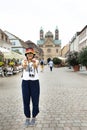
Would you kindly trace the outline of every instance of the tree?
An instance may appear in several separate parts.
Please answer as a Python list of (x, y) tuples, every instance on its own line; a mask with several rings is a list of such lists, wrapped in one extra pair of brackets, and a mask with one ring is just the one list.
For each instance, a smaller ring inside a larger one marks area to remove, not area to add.
[(87, 47), (86, 47), (82, 49), (79, 54), (79, 58), (80, 62), (83, 66), (87, 66)]
[(56, 57), (53, 58), (53, 63), (56, 65), (60, 65), (62, 61), (62, 60)]
[(66, 62), (70, 65), (72, 66), (79, 65), (80, 64), (79, 57), (79, 53), (76, 51), (72, 52), (70, 52), (68, 56), (68, 58)]

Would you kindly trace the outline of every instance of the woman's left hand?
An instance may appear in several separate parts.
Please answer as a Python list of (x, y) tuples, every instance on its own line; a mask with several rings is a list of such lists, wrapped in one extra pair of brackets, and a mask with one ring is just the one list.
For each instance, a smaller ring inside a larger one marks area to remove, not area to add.
[(33, 64), (34, 68), (37, 68), (36, 60), (34, 59), (32, 59)]

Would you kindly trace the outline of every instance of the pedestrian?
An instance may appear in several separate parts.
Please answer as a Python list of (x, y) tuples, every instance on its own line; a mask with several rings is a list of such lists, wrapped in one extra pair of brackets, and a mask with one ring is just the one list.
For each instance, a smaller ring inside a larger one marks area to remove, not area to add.
[(41, 72), (45, 71), (44, 70), (44, 59), (41, 59), (40, 62)]
[(51, 59), (48, 64), (50, 68), (50, 71), (52, 71), (53, 67), (53, 61)]
[[(37, 69), (38, 69), (38, 65), (36, 61), (35, 60), (34, 55), (35, 57), (35, 53), (33, 48), (27, 48), (25, 54), (26, 58), (27, 59), (23, 60), (22, 64), (23, 68), (22, 81), (22, 93), (23, 99), (24, 113), (26, 118), (25, 122), (25, 126), (28, 127), (29, 125), (32, 126), (36, 124), (36, 116), (38, 115), (39, 111), (39, 104), (40, 88), (39, 79)], [(30, 103), (32, 100), (32, 114), (31, 112)]]

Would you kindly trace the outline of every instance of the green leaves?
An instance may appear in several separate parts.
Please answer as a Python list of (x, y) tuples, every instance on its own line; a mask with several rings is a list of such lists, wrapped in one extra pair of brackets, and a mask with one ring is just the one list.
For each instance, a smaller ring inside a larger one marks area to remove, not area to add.
[(87, 47), (86, 47), (82, 49), (79, 54), (79, 58), (80, 62), (83, 66), (87, 66)]
[(79, 60), (79, 53), (76, 51), (72, 52), (69, 53), (67, 61), (69, 65), (74, 66), (79, 64), (80, 63)]
[(53, 58), (53, 63), (56, 65), (61, 64), (62, 61), (58, 58), (56, 57)]

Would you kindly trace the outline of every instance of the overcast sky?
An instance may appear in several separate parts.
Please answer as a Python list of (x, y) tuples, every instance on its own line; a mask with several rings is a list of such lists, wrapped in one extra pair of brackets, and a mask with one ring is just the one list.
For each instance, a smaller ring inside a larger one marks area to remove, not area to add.
[(3, 31), (7, 30), (9, 32), (17, 36), (23, 40), (25, 41), (30, 40), (37, 44), (37, 40), (39, 40), (39, 31), (41, 27), (42, 26), (44, 30), (44, 34), (49, 30), (54, 34), (56, 26), (58, 26), (59, 32), (59, 38), (61, 41), (63, 46), (69, 42), (73, 36), (77, 31), (81, 31), (87, 23), (87, 0), (0, 0), (0, 29), (4, 30)]

